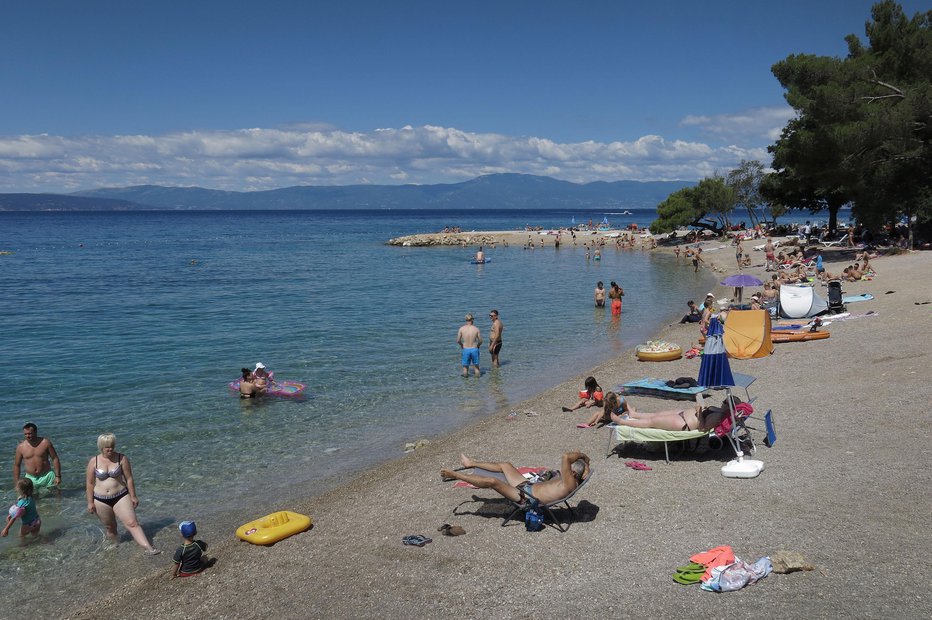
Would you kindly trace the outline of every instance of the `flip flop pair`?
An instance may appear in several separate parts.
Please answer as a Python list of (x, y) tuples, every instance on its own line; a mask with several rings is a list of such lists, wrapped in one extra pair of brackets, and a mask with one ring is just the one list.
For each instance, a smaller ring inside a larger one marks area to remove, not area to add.
[(674, 581), (683, 585), (690, 585), (701, 582), (706, 570), (706, 566), (693, 562), (684, 566), (678, 567), (672, 577)]
[(701, 582), (703, 573), (681, 573), (677, 572), (672, 575), (674, 581), (683, 585), (692, 585)]
[(405, 536), (402, 540), (404, 545), (407, 545), (421, 547), (433, 541), (431, 538), (421, 535), (411, 535)]
[(649, 471), (653, 469), (644, 463), (639, 461), (629, 461), (625, 463), (625, 466), (639, 471)]

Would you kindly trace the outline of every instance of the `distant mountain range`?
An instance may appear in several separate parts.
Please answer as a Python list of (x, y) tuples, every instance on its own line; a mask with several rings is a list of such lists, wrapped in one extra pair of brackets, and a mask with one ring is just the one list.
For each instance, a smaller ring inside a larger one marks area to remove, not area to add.
[(195, 187), (187, 188), (148, 185), (119, 188), (103, 188), (67, 194), (0, 194), (0, 211), (78, 210), (245, 210), (400, 209), (493, 209), (589, 208), (608, 209), (654, 208), (671, 193), (696, 183), (683, 181), (638, 182), (634, 181), (596, 182), (579, 184), (541, 176), (517, 174), (493, 174), (456, 184), (407, 185), (298, 186), (264, 191), (242, 192), (214, 190)]

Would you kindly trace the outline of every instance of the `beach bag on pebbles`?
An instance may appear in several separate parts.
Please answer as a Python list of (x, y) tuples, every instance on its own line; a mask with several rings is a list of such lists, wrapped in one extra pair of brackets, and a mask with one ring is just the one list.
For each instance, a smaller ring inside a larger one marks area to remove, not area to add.
[(533, 508), (529, 508), (525, 513), (525, 526), (527, 531), (534, 532), (541, 531), (544, 527), (544, 519), (543, 515)]

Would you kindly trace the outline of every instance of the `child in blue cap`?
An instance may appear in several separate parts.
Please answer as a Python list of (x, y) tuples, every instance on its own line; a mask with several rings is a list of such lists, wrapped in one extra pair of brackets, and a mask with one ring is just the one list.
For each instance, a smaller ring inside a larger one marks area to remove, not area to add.
[(182, 521), (179, 525), (179, 531), (184, 543), (176, 549), (173, 558), (174, 564), (172, 578), (190, 576), (202, 572), (207, 564), (207, 557), (205, 553), (207, 549), (207, 543), (201, 540), (193, 540), (197, 533), (197, 528), (194, 521)]

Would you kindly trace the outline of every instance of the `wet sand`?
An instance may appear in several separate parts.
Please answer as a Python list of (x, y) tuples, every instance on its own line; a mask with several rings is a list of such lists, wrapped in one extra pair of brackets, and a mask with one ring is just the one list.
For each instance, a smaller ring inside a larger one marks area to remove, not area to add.
[[(643, 364), (630, 351), (518, 405), (516, 417), (503, 412), (354, 478), (324, 495), (275, 505), (313, 516), (314, 529), (265, 548), (238, 542), (231, 532), (202, 532), (218, 561), (214, 567), (195, 577), (169, 582), (170, 550), (163, 555), (164, 570), (107, 593), (88, 588), (86, 596), (58, 615), (83, 619), (105, 615), (162, 618), (518, 618), (611, 614), (640, 618), (701, 617), (930, 617), (932, 596), (928, 593), (932, 472), (927, 444), (932, 436), (932, 384), (927, 377), (932, 341), (932, 304), (916, 305), (932, 300), (932, 253), (919, 252), (873, 260), (880, 274), (872, 281), (844, 285), (846, 294), (872, 293), (876, 300), (849, 305), (850, 313), (876, 315), (832, 323), (828, 340), (780, 344), (769, 358), (731, 362), (734, 370), (759, 377), (750, 389), (757, 412), (774, 411), (779, 440), (772, 449), (759, 444), (757, 456), (767, 465), (759, 478), (746, 480), (724, 478), (718, 470), (733, 454), (704, 446), (666, 465), (662, 453), (629, 448), (607, 456), (608, 430), (574, 428), (589, 412), (562, 413), (590, 373), (606, 387), (642, 377), (697, 376), (699, 359)], [(595, 471), (593, 481), (574, 498), (580, 518), (563, 534), (551, 528), (532, 534), (519, 522), (500, 527), (508, 506), (491, 491), (462, 489), (440, 480), (439, 469), (457, 466), (460, 451), (481, 459), (507, 459), (519, 465), (557, 466), (562, 451), (579, 449), (590, 455)], [(817, 570), (770, 577), (737, 593), (718, 595), (675, 583), (670, 575), (693, 554), (725, 543), (748, 561), (783, 549), (802, 553)], [(695, 324), (669, 326), (658, 335), (686, 347), (699, 337)], [(402, 545), (403, 535), (429, 535), (434, 541), (422, 548)], [(444, 522), (463, 526), (467, 534), (445, 538), (436, 531)], [(668, 402), (633, 396), (640, 410), (659, 410)], [(850, 262), (842, 250), (826, 260), (833, 273)], [(632, 457), (647, 463), (652, 471), (634, 471), (623, 464)], [(723, 249), (722, 267), (731, 274), (734, 253)], [(716, 286), (716, 297), (729, 297), (732, 289)], [(745, 270), (763, 277), (761, 267)], [(638, 303), (630, 293), (624, 303)]]

